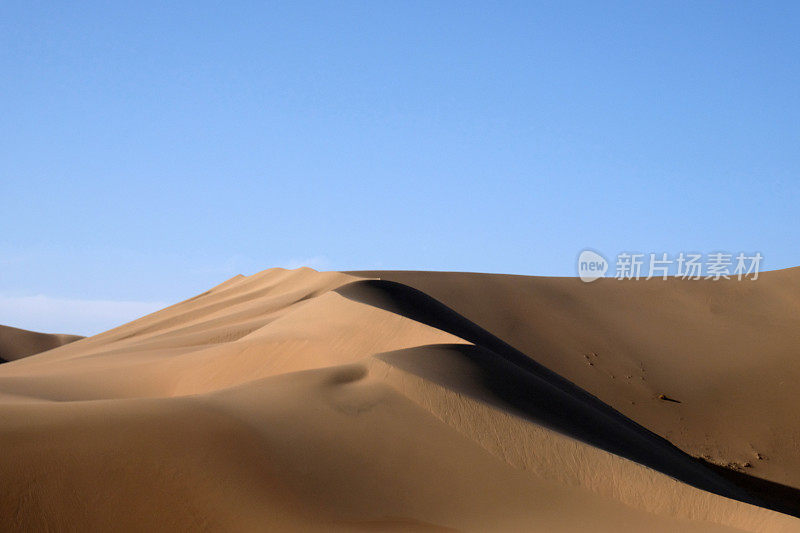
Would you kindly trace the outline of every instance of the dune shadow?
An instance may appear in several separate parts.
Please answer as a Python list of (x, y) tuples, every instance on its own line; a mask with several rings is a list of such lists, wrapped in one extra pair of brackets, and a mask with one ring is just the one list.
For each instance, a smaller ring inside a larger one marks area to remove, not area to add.
[(800, 490), (776, 484), (762, 485), (757, 478), (743, 474), (732, 476), (687, 454), (666, 440), (626, 417), (611, 407), (430, 296), (410, 286), (385, 280), (365, 280), (352, 283), (334, 290), (346, 298), (386, 310), (450, 333), (475, 345), (460, 344), (425, 346), (385, 353), (377, 356), (391, 365), (482, 401), (490, 403), (576, 439), (647, 466), (697, 488), (723, 496), (800, 517), (800, 510), (795, 502), (800, 501)]
[(763, 479), (746, 473), (737, 471), (723, 466), (711, 463), (701, 458), (695, 459), (736, 485), (765, 501), (770, 502), (770, 508), (774, 510), (800, 518), (800, 489), (779, 483)]

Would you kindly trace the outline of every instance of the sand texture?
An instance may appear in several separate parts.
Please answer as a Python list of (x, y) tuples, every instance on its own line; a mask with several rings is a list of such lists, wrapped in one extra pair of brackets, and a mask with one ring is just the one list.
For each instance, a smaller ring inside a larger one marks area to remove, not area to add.
[(320, 272), (306, 269), (272, 269), (250, 276), (237, 276), (200, 295), (104, 333), (67, 344), (31, 340), (12, 328), (0, 328), (0, 401), (0, 511), (4, 530), (15, 531), (627, 531), (667, 532), (800, 531), (800, 439), (800, 282), (800, 269), (764, 273), (758, 281), (597, 281), (588, 285), (574, 279), (435, 272)]

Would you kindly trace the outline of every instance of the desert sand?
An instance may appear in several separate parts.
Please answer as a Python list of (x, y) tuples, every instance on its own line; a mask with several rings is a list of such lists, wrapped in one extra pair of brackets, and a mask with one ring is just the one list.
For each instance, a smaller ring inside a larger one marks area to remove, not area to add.
[(15, 360), (49, 350), (83, 338), (82, 336), (65, 334), (50, 334), (37, 332), (6, 326), (0, 325), (0, 363)]
[(320, 272), (273, 269), (250, 276), (237, 276), (193, 298), (104, 333), (0, 365), (0, 513), (5, 530), (130, 531), (649, 531), (800, 531), (800, 418), (798, 414), (800, 269), (762, 273), (759, 281), (619, 281), (606, 278), (587, 285), (576, 279), (437, 272)]

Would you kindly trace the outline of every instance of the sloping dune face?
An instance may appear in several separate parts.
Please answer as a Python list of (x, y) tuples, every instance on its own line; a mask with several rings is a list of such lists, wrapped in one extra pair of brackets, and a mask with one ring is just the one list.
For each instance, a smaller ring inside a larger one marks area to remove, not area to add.
[(620, 281), (606, 278), (588, 284), (574, 278), (550, 278), (485, 274), (430, 272), (364, 272), (364, 276), (377, 276), (413, 286), (435, 298), (648, 429), (665, 438), (689, 454), (727, 469), (721, 473), (767, 495), (777, 495), (796, 515), (800, 510), (800, 429), (800, 388), (795, 384), (800, 383), (800, 268), (763, 273), (757, 280), (684, 281), (676, 280)]
[(82, 336), (63, 334), (49, 334), (36, 332), (7, 326), (0, 325), (0, 363), (15, 360), (42, 352), (82, 339)]
[[(509, 293), (493, 293), (490, 284), (467, 277), (399, 279), (406, 274), (359, 274), (273, 269), (248, 277), (238, 276), (194, 298), (105, 333), (0, 366), (0, 514), (7, 530), (99, 530), (362, 531), (800, 531), (798, 519), (764, 508), (776, 506), (645, 429), (651, 419), (634, 417), (570, 375), (540, 353), (553, 345), (521, 343), (527, 328), (551, 327), (552, 318), (518, 314)], [(681, 388), (663, 391), (681, 400), (680, 409), (691, 403)], [(485, 318), (499, 312), (495, 323)]]

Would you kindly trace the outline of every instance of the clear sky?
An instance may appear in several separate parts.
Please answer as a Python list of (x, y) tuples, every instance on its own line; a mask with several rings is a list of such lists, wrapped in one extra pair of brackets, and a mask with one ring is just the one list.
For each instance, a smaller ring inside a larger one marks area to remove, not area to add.
[(318, 269), (416, 269), (482, 271), (538, 275), (576, 275), (575, 257), (586, 246), (602, 252), (760, 251), (767, 270), (800, 265), (800, 4), (793, 2), (333, 2), (33, 2), (0, 2), (0, 323), (48, 331), (91, 334), (203, 291), (235, 274), (307, 264)]

